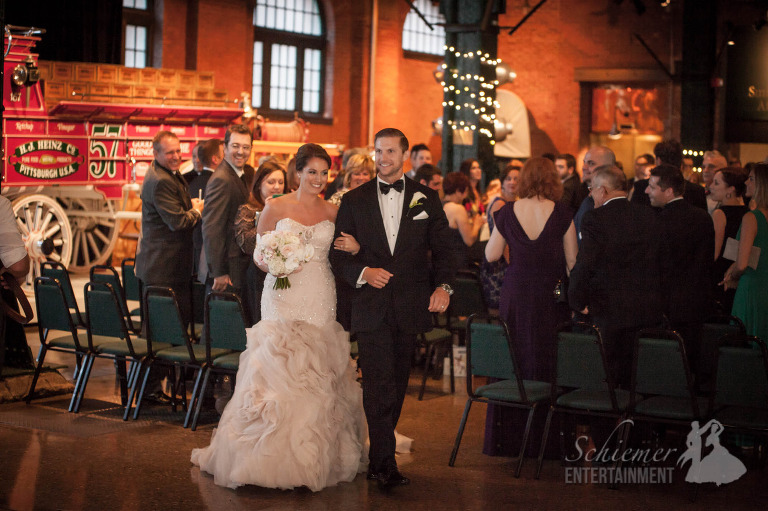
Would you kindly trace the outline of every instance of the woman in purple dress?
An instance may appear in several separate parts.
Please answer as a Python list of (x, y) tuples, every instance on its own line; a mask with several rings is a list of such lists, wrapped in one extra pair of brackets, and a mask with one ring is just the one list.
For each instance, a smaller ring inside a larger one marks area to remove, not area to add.
[[(558, 325), (571, 317), (567, 304), (557, 302), (553, 293), (559, 279), (565, 276), (575, 262), (578, 248), (571, 210), (559, 200), (564, 192), (553, 162), (545, 158), (532, 158), (525, 163), (521, 172), (518, 187), (518, 200), (503, 206), (495, 216), (495, 228), (486, 248), (487, 261), (498, 260), (509, 245), (509, 263), (501, 290), (499, 315), (509, 326), (515, 346), (522, 377), (531, 380), (552, 381), (555, 371), (555, 336)], [(504, 441), (505, 437), (511, 440), (518, 435), (509, 435), (508, 413), (501, 413), (494, 407), (489, 407), (484, 453), (495, 455), (514, 455), (518, 451)]]

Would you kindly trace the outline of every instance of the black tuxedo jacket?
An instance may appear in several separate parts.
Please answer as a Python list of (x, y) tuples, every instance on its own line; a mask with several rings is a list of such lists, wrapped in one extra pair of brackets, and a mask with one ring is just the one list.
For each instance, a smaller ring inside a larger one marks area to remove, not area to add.
[(575, 172), (563, 182), (564, 192), (561, 201), (570, 207), (573, 214), (578, 210), (583, 200), (581, 182), (579, 175)]
[[(406, 178), (402, 215), (394, 252), (390, 253), (378, 200), (378, 180), (372, 180), (345, 194), (337, 216), (335, 238), (342, 232), (353, 235), (362, 248), (354, 255), (331, 248), (329, 257), (334, 273), (351, 287), (351, 329), (352, 333), (374, 331), (380, 327), (387, 316), (394, 319), (402, 332), (416, 334), (432, 328), (431, 316), (428, 310), (429, 299), (435, 288), (430, 284), (430, 253), (436, 283), (452, 284), (455, 272), (448, 223), (438, 195), (434, 190)], [(365, 267), (384, 268), (394, 275), (382, 290), (366, 284), (356, 289), (359, 276)], [(415, 192), (423, 193), (422, 205), (409, 208)], [(416, 219), (422, 213), (426, 214), (426, 218)]]
[(659, 264), (665, 312), (674, 326), (683, 323), (701, 322), (712, 310), (712, 295), (711, 282), (714, 248), (714, 228), (712, 220), (706, 211), (692, 205), (684, 200), (678, 200), (668, 204), (660, 210), (658, 217), (660, 222), (660, 255)]
[(192, 205), (184, 180), (177, 177), (170, 171), (153, 162), (144, 179), (141, 192), (142, 206), (141, 234), (136, 256), (136, 276), (150, 286), (182, 282), (188, 282), (192, 273), (192, 229), (200, 221), (200, 215), (192, 209)]
[[(686, 180), (683, 196), (685, 200), (694, 206), (707, 211), (706, 191), (703, 187), (690, 182)], [(650, 206), (650, 200), (646, 192), (649, 181), (648, 179), (634, 181), (633, 190), (632, 202)]]
[(582, 221), (582, 240), (576, 263), (570, 275), (569, 292), (570, 306), (579, 311), (588, 306), (591, 314), (600, 328), (606, 330), (657, 326), (661, 319), (661, 305), (657, 264), (659, 245), (659, 236), (656, 213), (652, 209), (632, 204), (625, 199), (615, 199), (600, 207), (587, 212)]

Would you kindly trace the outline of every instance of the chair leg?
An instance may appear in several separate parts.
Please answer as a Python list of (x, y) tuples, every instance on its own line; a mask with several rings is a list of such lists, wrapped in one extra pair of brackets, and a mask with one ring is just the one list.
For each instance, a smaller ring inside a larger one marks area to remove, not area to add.
[[(212, 369), (207, 369), (203, 380), (202, 387), (199, 394), (197, 403), (195, 409), (194, 417), (192, 422), (191, 429), (193, 431), (195, 431), (202, 406), (203, 400), (210, 376), (212, 372)], [(190, 408), (191, 411), (191, 405)]]
[(47, 349), (45, 344), (41, 344), (40, 350), (38, 354), (36, 367), (34, 375), (27, 395), (25, 400), (28, 405), (31, 402), (34, 392), (42, 367)]
[(525, 457), (525, 453), (533, 417), (536, 408), (535, 404), (530, 410), (527, 421), (520, 451), (519, 458), (518, 466), (515, 473), (515, 477), (519, 478)]
[(541, 444), (539, 453), (538, 458), (537, 469), (535, 479), (539, 479), (543, 461), (544, 454), (548, 438), (551, 421), (554, 411), (554, 406), (550, 406), (547, 416), (543, 432)]
[(472, 402), (472, 398), (469, 398), (466, 403), (464, 412), (462, 416), (454, 447), (451, 454), (449, 462), (449, 466), (454, 466), (455, 461), (466, 424), (471, 406)]
[(128, 383), (126, 363), (126, 359), (121, 357), (120, 358), (116, 357), (114, 361), (118, 386), (119, 386), (121, 400), (121, 404), (125, 406), (128, 396)]
[(422, 400), (425, 389), (430, 366), (434, 350), (434, 344), (429, 344), (425, 356), (425, 361), (424, 372), (422, 382), (418, 398), (419, 402)]
[(146, 368), (145, 370), (141, 388), (139, 394), (137, 398), (133, 417), (135, 421), (137, 419), (140, 411), (141, 404), (145, 390), (151, 368), (152, 364), (151, 360), (146, 364)]
[(201, 367), (197, 372), (193, 389), (193, 392), (187, 408), (187, 411), (184, 422), (183, 427), (186, 428), (189, 426), (190, 418), (191, 420), (192, 410), (195, 406), (196, 401), (202, 399), (202, 395), (198, 395), (199, 389), (202, 374), (208, 369)]
[(455, 381), (454, 364), (453, 351), (453, 347), (452, 336), (447, 344), (448, 356), (449, 360), (450, 372), (450, 383), (451, 393), (454, 394), (455, 392)]
[(84, 367), (81, 370), (82, 375), (79, 392), (77, 394), (77, 398), (73, 412), (78, 413), (80, 408), (86, 387), (89, 379), (93, 364), (95, 360), (95, 355), (89, 355), (86, 359)]
[(141, 372), (142, 363), (137, 360), (131, 360), (130, 370), (128, 376), (128, 383), (129, 395), (126, 403), (125, 404), (125, 411), (123, 417), (124, 422), (128, 419), (136, 393), (138, 378)]

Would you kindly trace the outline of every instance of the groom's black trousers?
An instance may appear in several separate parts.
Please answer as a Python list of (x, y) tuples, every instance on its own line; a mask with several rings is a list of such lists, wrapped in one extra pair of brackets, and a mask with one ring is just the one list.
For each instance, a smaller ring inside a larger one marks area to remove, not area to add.
[(359, 361), (362, 372), (363, 403), (368, 425), (370, 441), (370, 471), (380, 473), (396, 469), (394, 428), (397, 424), (408, 385), (410, 366), (417, 335), (404, 333), (398, 328), (396, 321), (388, 315), (380, 328), (370, 332), (357, 332)]

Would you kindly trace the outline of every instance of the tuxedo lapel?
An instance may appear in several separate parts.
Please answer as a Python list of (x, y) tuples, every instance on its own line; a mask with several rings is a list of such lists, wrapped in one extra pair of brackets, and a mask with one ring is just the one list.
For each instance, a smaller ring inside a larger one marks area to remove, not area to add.
[(415, 191), (415, 182), (406, 177), (405, 179), (404, 196), (403, 204), (397, 238), (393, 255), (397, 253), (405, 242), (403, 241), (408, 235), (412, 220), (408, 216), (409, 206)]
[(389, 247), (380, 206), (379, 204), (377, 188), (378, 184), (376, 178), (366, 185), (362, 185), (367, 187), (365, 191), (366, 195), (365, 203), (368, 208), (368, 214), (372, 220), (371, 224), (373, 228), (373, 241), (379, 242), (388, 253)]

